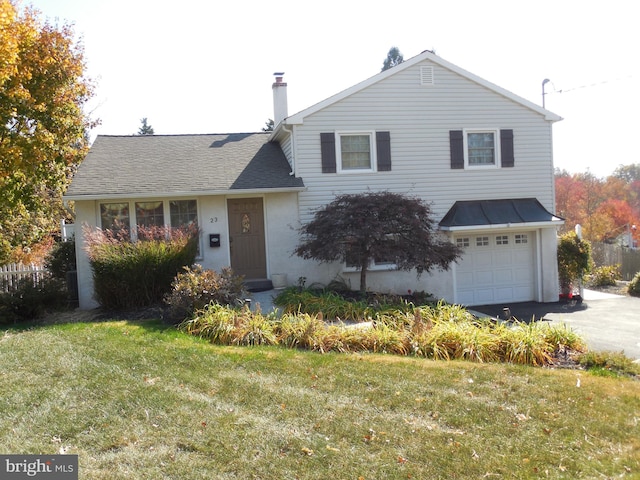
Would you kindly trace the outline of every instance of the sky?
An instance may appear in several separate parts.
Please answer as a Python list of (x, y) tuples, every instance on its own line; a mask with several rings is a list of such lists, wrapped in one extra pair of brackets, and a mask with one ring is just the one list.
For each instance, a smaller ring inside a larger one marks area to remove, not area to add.
[(640, 155), (634, 139), (640, 132), (640, 35), (633, 0), (499, 0), (418, 1), (302, 0), (180, 0), (17, 0), (21, 6), (32, 5), (54, 24), (71, 23), (84, 48), (88, 75), (96, 84), (96, 96), (87, 107), (92, 118), (102, 121), (90, 134), (135, 135), (144, 116), (157, 134), (259, 132), (273, 113), (273, 72), (286, 72), (289, 114), (293, 114), (378, 73), (390, 47), (397, 46), (407, 60), (428, 48), (447, 61), (537, 104), (542, 104), (542, 81), (549, 79), (544, 88), (546, 108), (564, 118), (553, 126), (555, 166), (571, 173), (590, 172), (599, 177), (609, 176), (618, 166), (640, 163)]

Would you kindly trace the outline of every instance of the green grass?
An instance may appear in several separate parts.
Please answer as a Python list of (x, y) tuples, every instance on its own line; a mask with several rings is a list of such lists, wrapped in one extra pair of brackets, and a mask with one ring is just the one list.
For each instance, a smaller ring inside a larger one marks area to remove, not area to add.
[(374, 354), (326, 354), (269, 346), (217, 346), (152, 322), (71, 323), (0, 331), (0, 451), (7, 453), (78, 453), (81, 479), (317, 479), (586, 478), (640, 477), (640, 381), (593, 376), (583, 371), (555, 370), (505, 364), (433, 361), (421, 358)]

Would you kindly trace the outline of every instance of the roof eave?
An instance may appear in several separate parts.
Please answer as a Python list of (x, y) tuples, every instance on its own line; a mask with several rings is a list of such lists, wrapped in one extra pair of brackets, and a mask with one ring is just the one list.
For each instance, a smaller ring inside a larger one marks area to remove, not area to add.
[(247, 189), (235, 189), (192, 191), (160, 192), (139, 192), (117, 193), (63, 195), (63, 201), (85, 201), (125, 199), (168, 198), (178, 198), (208, 196), (258, 194), (298, 192), (306, 191), (307, 187), (285, 187), (269, 188)]

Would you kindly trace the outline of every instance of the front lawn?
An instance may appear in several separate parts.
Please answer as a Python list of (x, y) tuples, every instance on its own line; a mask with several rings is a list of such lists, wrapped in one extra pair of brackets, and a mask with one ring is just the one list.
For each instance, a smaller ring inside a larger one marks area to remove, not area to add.
[(66, 453), (79, 455), (80, 479), (237, 479), (530, 478), (630, 478), (640, 475), (640, 381), (600, 377), (578, 370), (555, 370), (512, 365), (438, 361), (378, 354), (326, 354), (276, 347), (218, 347), (155, 322), (106, 321), (93, 323), (72, 323), (0, 331), (0, 444), (2, 453)]

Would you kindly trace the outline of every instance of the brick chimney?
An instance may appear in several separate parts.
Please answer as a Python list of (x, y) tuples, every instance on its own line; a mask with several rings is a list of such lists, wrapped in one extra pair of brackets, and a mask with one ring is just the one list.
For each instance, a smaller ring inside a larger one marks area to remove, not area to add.
[(287, 93), (287, 85), (283, 80), (284, 72), (274, 72), (275, 80), (272, 86), (273, 93), (274, 113), (274, 126), (276, 126), (288, 116)]

